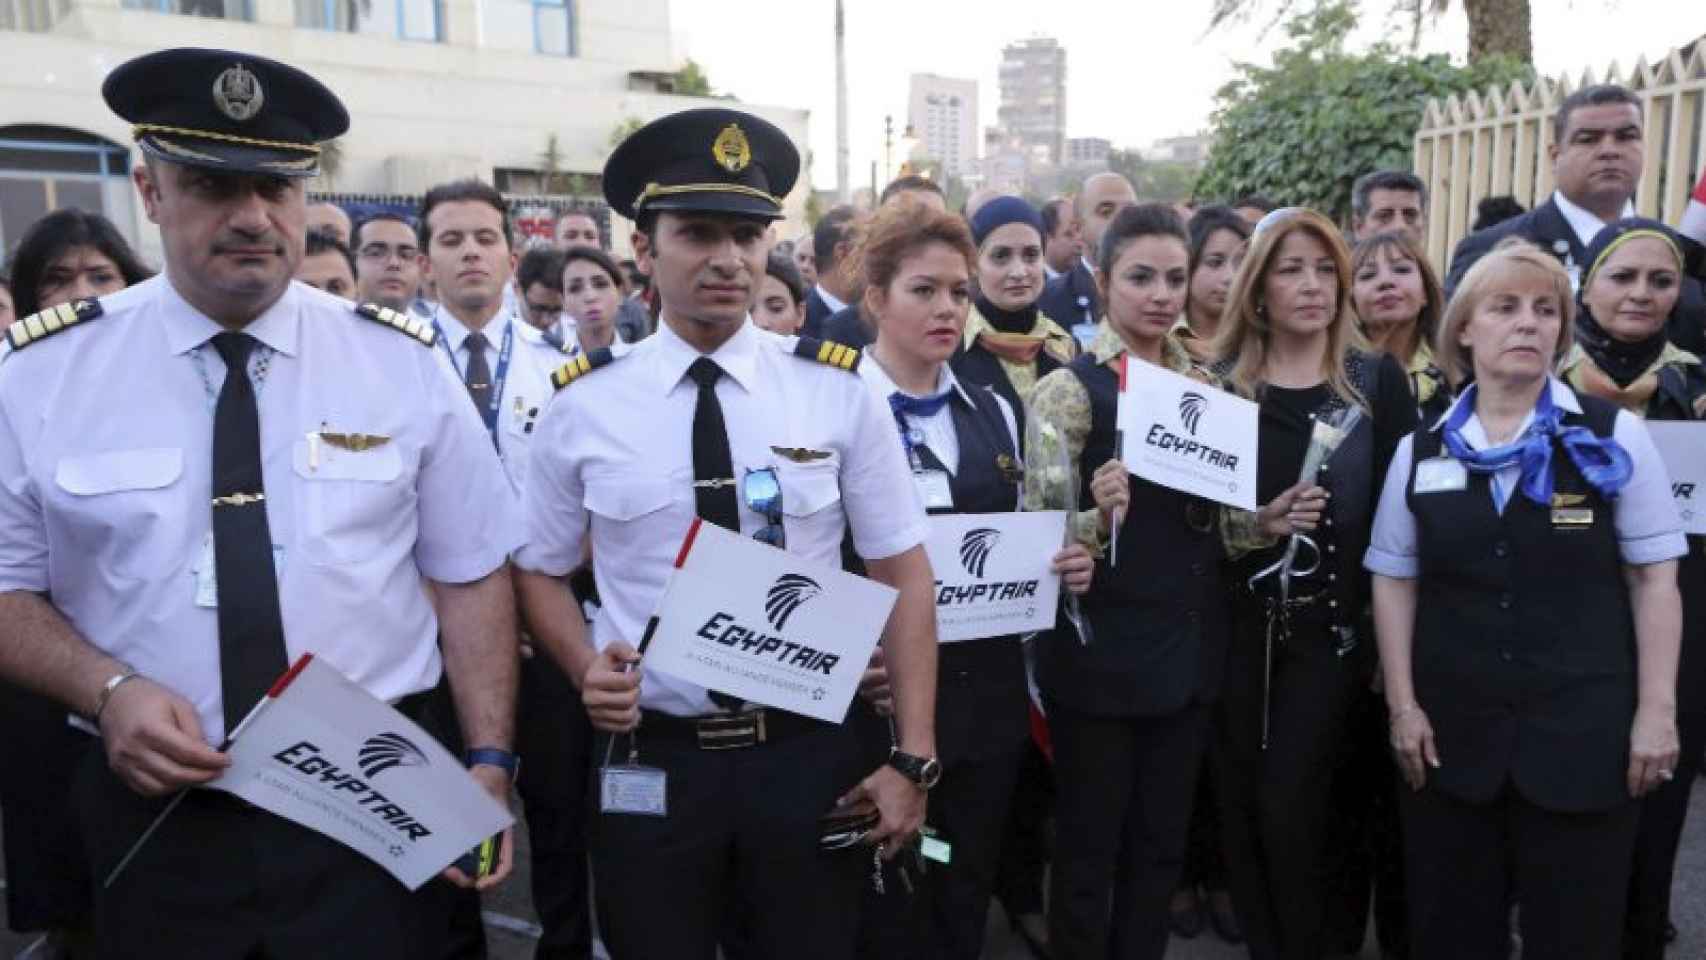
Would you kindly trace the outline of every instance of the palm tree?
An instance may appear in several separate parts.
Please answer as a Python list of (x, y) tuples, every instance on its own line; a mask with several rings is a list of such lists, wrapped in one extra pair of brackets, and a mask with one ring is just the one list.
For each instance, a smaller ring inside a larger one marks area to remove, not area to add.
[[(1469, 21), (1469, 60), (1472, 64), (1492, 56), (1507, 56), (1532, 64), (1532, 19), (1531, 0), (1460, 0)], [(1212, 0), (1210, 30), (1228, 22), (1249, 17), (1271, 0)], [(1400, 0), (1396, 9), (1412, 16), (1413, 39), (1418, 36), (1424, 17), (1436, 17), (1450, 8), (1451, 0)], [(1272, 0), (1275, 24), (1292, 13), (1300, 0)]]

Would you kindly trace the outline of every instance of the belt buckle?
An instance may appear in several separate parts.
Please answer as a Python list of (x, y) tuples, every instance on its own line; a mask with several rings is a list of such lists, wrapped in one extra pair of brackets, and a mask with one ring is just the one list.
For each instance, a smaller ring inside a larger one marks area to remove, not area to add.
[(702, 750), (725, 750), (746, 748), (763, 743), (766, 738), (764, 711), (753, 712), (727, 717), (712, 717), (699, 719), (695, 725), (698, 747)]

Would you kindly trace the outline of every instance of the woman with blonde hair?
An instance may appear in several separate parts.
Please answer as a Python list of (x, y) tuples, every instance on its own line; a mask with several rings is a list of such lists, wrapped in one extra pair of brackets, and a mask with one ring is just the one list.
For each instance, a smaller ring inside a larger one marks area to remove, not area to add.
[(1269, 213), (1254, 229), (1217, 335), (1215, 371), (1232, 391), (1260, 403), (1256, 513), (1229, 517), (1227, 542), (1234, 560), (1233, 639), (1217, 727), (1222, 810), (1233, 901), (1255, 960), (1317, 960), (1324, 955), (1324, 860), (1328, 840), (1330, 785), (1344, 747), (1355, 693), (1371, 678), (1374, 645), (1365, 622), (1365, 580), (1359, 568), (1380, 477), (1400, 439), (1412, 430), (1417, 414), (1404, 371), (1391, 357), (1366, 351), (1355, 327), (1349, 255), (1334, 225), (1314, 211), (1292, 207)]
[(1409, 788), (1401, 796), (1412, 942), (1417, 960), (1501, 958), (1508, 954), (1508, 904), (1518, 904), (1525, 958), (1614, 958), (1623, 946), (1625, 901), (1643, 797), (1674, 779), (1678, 756), (1676, 686), (1682, 615), (1675, 561), (1687, 551), (1665, 469), (1639, 416), (1558, 380), (1551, 372), (1570, 346), (1571, 280), (1552, 256), (1515, 239), (1497, 247), (1467, 272), (1444, 318), (1436, 355), (1449, 376), (1469, 384), (1441, 419), (1401, 442), (1386, 478), (1365, 563), (1371, 574), (1384, 684), (1391, 708), (1391, 741)]

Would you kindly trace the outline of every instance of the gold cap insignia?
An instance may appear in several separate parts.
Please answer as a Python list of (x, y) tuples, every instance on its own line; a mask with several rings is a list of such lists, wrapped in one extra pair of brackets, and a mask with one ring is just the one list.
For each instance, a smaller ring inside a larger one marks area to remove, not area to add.
[(717, 163), (730, 173), (739, 173), (751, 163), (751, 146), (746, 136), (737, 123), (730, 123), (718, 135), (712, 146), (713, 156)]
[(238, 63), (221, 72), (215, 80), (212, 91), (215, 104), (222, 113), (234, 121), (244, 122), (256, 115), (264, 104), (264, 94), (258, 79), (253, 73)]

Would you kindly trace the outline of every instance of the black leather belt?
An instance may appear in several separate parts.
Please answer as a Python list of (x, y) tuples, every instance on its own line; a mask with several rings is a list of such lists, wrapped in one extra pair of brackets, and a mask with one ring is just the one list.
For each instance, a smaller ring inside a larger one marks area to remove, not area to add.
[(694, 717), (680, 717), (653, 711), (643, 711), (638, 733), (640, 740), (658, 739), (689, 744), (703, 750), (724, 750), (748, 748), (825, 728), (829, 725), (821, 721), (780, 710), (757, 709), (734, 714), (717, 714)]

